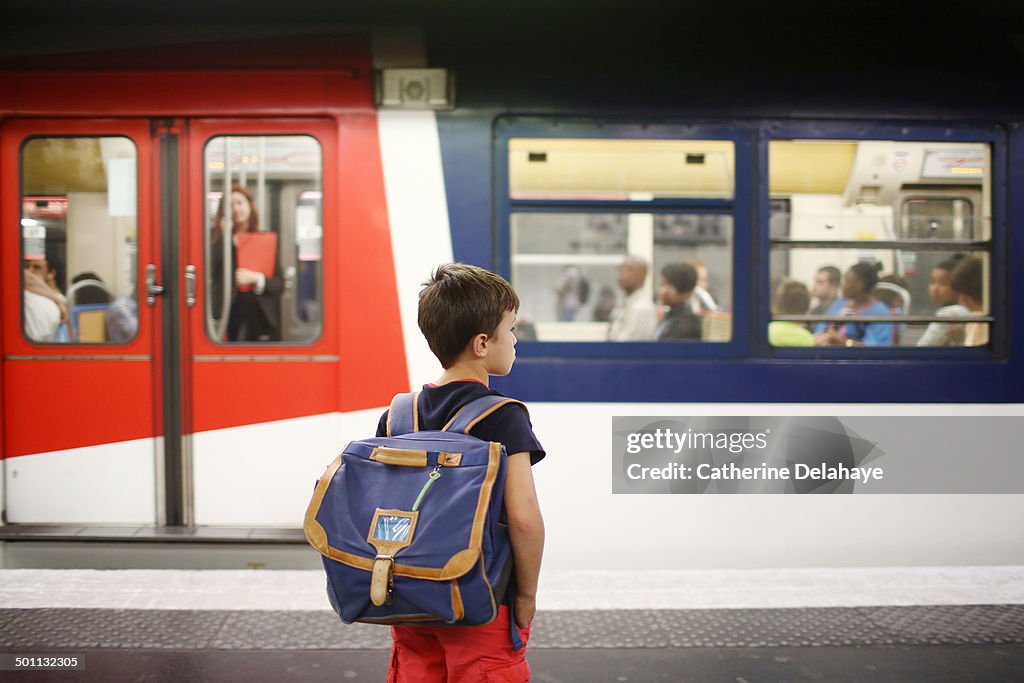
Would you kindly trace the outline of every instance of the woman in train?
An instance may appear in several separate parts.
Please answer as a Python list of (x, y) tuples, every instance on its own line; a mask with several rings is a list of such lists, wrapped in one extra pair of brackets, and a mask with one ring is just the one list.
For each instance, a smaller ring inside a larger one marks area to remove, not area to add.
[[(825, 314), (830, 316), (891, 315), (890, 311), (886, 305), (872, 298), (872, 292), (879, 279), (878, 272), (882, 264), (859, 262), (849, 268), (843, 277), (841, 295)], [(814, 329), (816, 346), (892, 346), (894, 339), (894, 326), (890, 323), (868, 323), (851, 321), (847, 323), (839, 322), (820, 322)]]
[[(227, 341), (280, 341), (280, 298), (283, 284), (274, 240), (273, 266), (268, 273), (239, 265), (239, 248), (248, 233), (259, 233), (259, 217), (251, 193), (240, 185), (233, 185), (230, 195), (230, 212), (232, 220), (231, 241), (231, 263), (235, 266), (226, 333)], [(222, 320), (224, 276), (224, 199), (222, 197), (214, 222), (210, 245), (211, 301), (211, 315), (216, 320)]]

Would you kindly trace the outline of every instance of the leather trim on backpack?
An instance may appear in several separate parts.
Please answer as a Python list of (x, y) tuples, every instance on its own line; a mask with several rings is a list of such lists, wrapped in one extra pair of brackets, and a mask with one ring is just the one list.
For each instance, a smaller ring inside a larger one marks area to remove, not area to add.
[(451, 580), (451, 598), (454, 617), (454, 621), (459, 622), (464, 616), (464, 605), (461, 596), (461, 592), (458, 586), (457, 580)]
[[(414, 566), (395, 563), (394, 568), (395, 575), (411, 578), (440, 581), (456, 579), (464, 575), (478, 563), (481, 553), (479, 549), (468, 548), (457, 553), (441, 568), (431, 568)], [(350, 553), (328, 546), (326, 551), (320, 551), (328, 558), (342, 563), (354, 568), (371, 572), (376, 559)]]
[(422, 450), (397, 449), (381, 446), (374, 449), (368, 459), (390, 465), (402, 466), (427, 467), (428, 451)]
[(317, 520), (316, 516), (330, 483), (338, 469), (343, 465), (343, 455), (339, 455), (327, 468), (324, 473), (318, 481), (314, 494), (307, 508), (304, 520), (304, 533), (308, 542), (321, 553), (327, 555), (329, 548), (326, 532)]
[[(393, 436), (392, 431), (392, 416), (395, 411), (395, 405), (402, 396), (409, 395), (400, 393), (395, 395), (392, 400), (388, 410), (386, 424), (386, 436), (389, 437)], [(412, 392), (413, 424), (413, 432), (419, 431), (418, 400), (420, 392)]]
[(488, 504), (500, 468), (503, 446), (499, 443), (490, 441), (487, 471), (484, 481), (480, 489), (477, 507), (470, 539), (470, 548), (482, 549), (482, 540)]

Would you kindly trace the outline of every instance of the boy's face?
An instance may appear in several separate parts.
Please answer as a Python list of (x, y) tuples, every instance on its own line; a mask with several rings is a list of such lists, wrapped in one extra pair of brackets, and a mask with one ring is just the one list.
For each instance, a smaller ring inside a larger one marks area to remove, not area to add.
[(931, 274), (929, 288), (929, 293), (933, 304), (940, 306), (944, 306), (958, 303), (958, 296), (951, 286), (951, 272), (941, 268), (933, 268)]
[(488, 347), (488, 352), (486, 360), (488, 374), (495, 376), (504, 376), (509, 373), (516, 358), (515, 347), (517, 340), (514, 334), (514, 328), (517, 316), (514, 311), (506, 311), (496, 329), (487, 341)]
[(670, 307), (674, 307), (686, 302), (690, 296), (680, 292), (676, 287), (671, 284), (663, 277), (660, 282), (659, 291), (659, 297), (662, 304)]

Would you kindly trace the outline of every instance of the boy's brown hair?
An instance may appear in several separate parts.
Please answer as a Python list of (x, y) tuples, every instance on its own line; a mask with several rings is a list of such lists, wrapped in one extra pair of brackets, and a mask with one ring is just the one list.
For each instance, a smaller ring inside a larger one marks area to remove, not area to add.
[(806, 313), (810, 307), (810, 295), (808, 289), (804, 283), (790, 279), (784, 279), (778, 286), (775, 293), (775, 312), (785, 315), (801, 315)]
[(952, 272), (951, 277), (951, 287), (955, 292), (968, 296), (980, 304), (983, 300), (984, 294), (983, 273), (984, 269), (982, 260), (974, 255), (961, 259)]
[(419, 296), (418, 325), (430, 348), (445, 369), (452, 366), (474, 336), (481, 333), (492, 336), (506, 312), (517, 312), (520, 304), (518, 297), (509, 283), (500, 276), (477, 266), (461, 263), (448, 263), (438, 267), (429, 280), (425, 282)]

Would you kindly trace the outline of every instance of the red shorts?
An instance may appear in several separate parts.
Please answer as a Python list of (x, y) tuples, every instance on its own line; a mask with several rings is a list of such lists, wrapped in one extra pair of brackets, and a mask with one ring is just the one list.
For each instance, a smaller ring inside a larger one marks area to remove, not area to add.
[[(508, 607), (501, 606), (495, 621), (483, 626), (443, 627), (392, 626), (393, 641), (387, 683), (527, 683), (530, 678), (530, 669), (525, 657), (526, 647), (514, 652), (511, 640)], [(523, 643), (528, 642), (530, 632), (529, 628), (519, 630)]]

